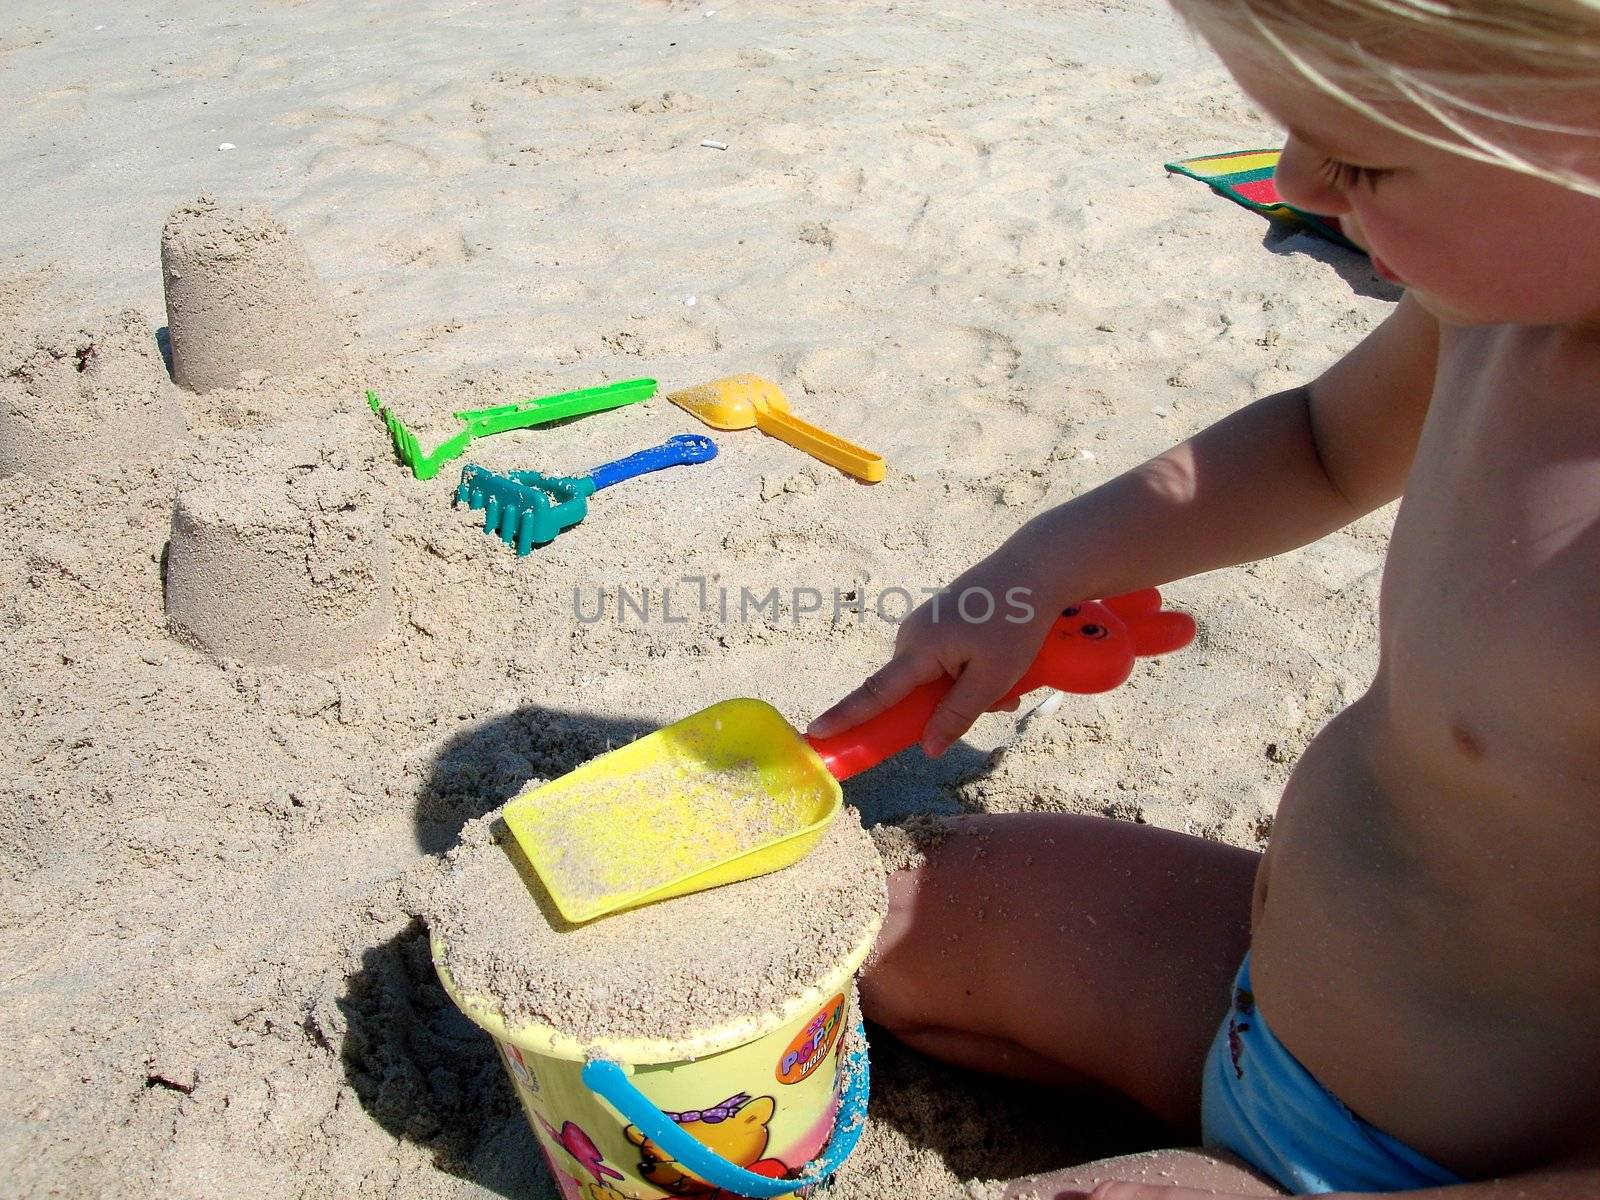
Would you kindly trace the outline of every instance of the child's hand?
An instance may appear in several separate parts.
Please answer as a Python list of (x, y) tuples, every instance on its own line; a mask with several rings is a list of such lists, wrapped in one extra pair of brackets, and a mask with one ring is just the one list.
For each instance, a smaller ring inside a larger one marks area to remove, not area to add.
[[(918, 686), (949, 675), (957, 681), (926, 724), (921, 745), (928, 756), (938, 756), (1015, 685), (1031, 664), (1060, 608), (1041, 585), (1040, 557), (1010, 545), (971, 568), (942, 593), (912, 612), (899, 626), (893, 658), (856, 689), (814, 720), (806, 733), (825, 737), (852, 728), (899, 701)], [(1014, 711), (1016, 701), (1002, 707)]]

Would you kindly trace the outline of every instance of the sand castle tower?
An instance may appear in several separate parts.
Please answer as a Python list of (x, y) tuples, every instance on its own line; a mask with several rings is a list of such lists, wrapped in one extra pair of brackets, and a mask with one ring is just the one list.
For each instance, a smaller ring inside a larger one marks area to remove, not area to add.
[(210, 446), (188, 469), (175, 503), (166, 569), (166, 602), (169, 626), (176, 638), (219, 657), (297, 666), (321, 664), (357, 655), (371, 648), (388, 627), (394, 607), (387, 544), (380, 505), (366, 477), (345, 449), (359, 440), (353, 417), (333, 417), (322, 421), (293, 423)]
[(0, 477), (21, 472), (52, 477), (81, 467), (113, 462), (151, 461), (185, 435), (184, 416), (161, 359), (152, 330), (141, 314), (130, 310), (102, 314), (87, 321), (11, 341), (0, 353)]
[(161, 255), (174, 378), (180, 386), (197, 393), (236, 385), (247, 370), (287, 377), (308, 373), (324, 363), (337, 346), (324, 292), (298, 239), (266, 209), (254, 205), (219, 202), (205, 195), (173, 211), (162, 232)]

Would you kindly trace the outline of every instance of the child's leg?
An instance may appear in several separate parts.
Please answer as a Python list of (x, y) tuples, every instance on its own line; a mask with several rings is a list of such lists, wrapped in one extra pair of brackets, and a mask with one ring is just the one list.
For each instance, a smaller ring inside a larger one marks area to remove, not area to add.
[[(1286, 1194), (1283, 1189), (1230, 1155), (1196, 1150), (1159, 1150), (1103, 1160), (1059, 1172), (1017, 1180), (1003, 1186), (1000, 1195), (1006, 1200), (1077, 1200), (1104, 1183), (1121, 1182), (1162, 1187), (1185, 1187), (1209, 1194), (1219, 1193), (1241, 1196), (1278, 1197)], [(994, 1197), (995, 1185), (987, 1185), (983, 1194)]]
[(920, 868), (890, 877), (890, 914), (860, 988), (865, 1015), (917, 1050), (962, 1065), (1056, 1085), (1099, 1085), (1117, 1090), (1184, 1131), (1197, 1131), (1202, 1063), (1229, 1002), (1229, 984), (1246, 950), (1257, 853), (1166, 830), (1101, 818), (1054, 813), (960, 817)]

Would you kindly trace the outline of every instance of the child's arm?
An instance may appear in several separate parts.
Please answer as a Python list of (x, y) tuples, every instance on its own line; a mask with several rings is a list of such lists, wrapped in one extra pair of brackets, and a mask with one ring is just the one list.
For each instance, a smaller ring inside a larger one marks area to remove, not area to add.
[(1407, 298), (1377, 329), (1312, 384), (1264, 398), (1214, 424), (1187, 441), (1085, 495), (1041, 515), (1015, 535), (1055, 558), (1062, 587), (1055, 599), (1110, 596), (1299, 548), (1400, 496), (1432, 392), (1438, 341), (1437, 321)]
[[(903, 622), (892, 661), (813, 723), (809, 732), (825, 736), (866, 720), (923, 683), (948, 673), (958, 680), (927, 724), (922, 746), (930, 754), (941, 753), (1022, 676), (1059, 609), (1079, 599), (1115, 595), (1283, 552), (1335, 530), (1401, 494), (1432, 392), (1439, 332), (1436, 320), (1407, 297), (1377, 329), (1312, 384), (1259, 400), (1137, 468), (1028, 522), (1000, 548), (954, 581), (948, 593), (985, 588), (994, 599), (994, 617), (982, 622), (963, 621), (949, 595), (937, 613), (926, 604)], [(1032, 622), (1008, 621), (1007, 593), (1012, 588), (1027, 588), (1035, 611)], [(976, 599), (968, 610), (985, 610)]]

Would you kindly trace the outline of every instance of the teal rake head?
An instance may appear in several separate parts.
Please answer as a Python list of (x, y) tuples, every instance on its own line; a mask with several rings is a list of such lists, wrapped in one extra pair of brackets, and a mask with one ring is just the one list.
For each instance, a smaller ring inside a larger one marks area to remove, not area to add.
[(592, 478), (544, 476), (528, 470), (501, 475), (474, 464), (464, 466), (455, 501), (484, 512), (483, 531), (496, 535), (515, 549), (518, 556), (526, 556), (534, 546), (547, 544), (564, 530), (582, 521), (587, 513), (587, 498), (595, 489)]
[(705, 462), (716, 456), (716, 444), (704, 435), (690, 434), (671, 437), (665, 443), (599, 466), (586, 476), (551, 476), (530, 470), (498, 474), (475, 464), (464, 466), (454, 501), (484, 512), (483, 528), (512, 546), (520, 557), (528, 554), (534, 546), (547, 544), (559, 533), (582, 521), (587, 514), (588, 497), (596, 491), (631, 478), (671, 467)]

